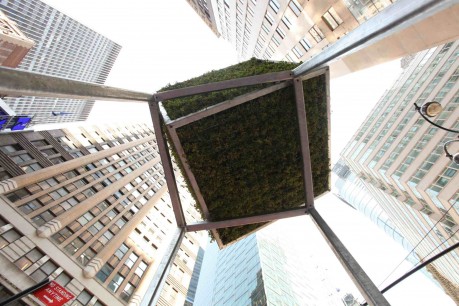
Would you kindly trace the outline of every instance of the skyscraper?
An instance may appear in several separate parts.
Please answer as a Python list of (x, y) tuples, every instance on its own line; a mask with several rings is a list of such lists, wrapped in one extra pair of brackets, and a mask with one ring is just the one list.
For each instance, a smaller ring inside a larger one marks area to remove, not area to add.
[[(22, 61), (18, 67), (19, 69), (82, 81), (100, 84), (104, 83), (121, 49), (121, 46), (75, 20), (39, 0), (0, 0), (0, 8), (8, 17), (14, 21), (22, 32), (37, 44)], [(34, 115), (34, 123), (47, 123), (81, 121), (87, 118), (95, 101), (72, 99), (67, 99), (32, 97), (9, 97), (4, 100), (17, 114), (26, 115)]]
[[(458, 165), (444, 156), (443, 145), (446, 141), (453, 139), (456, 135), (437, 128), (424, 120), (414, 108), (413, 103), (420, 105), (428, 101), (439, 101), (445, 110), (435, 120), (438, 124), (458, 130), (459, 126), (459, 81), (459, 42), (453, 42), (418, 53), (407, 65), (404, 71), (392, 87), (383, 96), (341, 153), (342, 159), (384, 211), (410, 244), (415, 246), (415, 251), (423, 262), (458, 241), (459, 218)], [(453, 251), (431, 264), (428, 269), (452, 298), (459, 303), (459, 276), (457, 268), (459, 262), (458, 251)], [(454, 142), (449, 148), (453, 152), (459, 148)]]
[(187, 0), (190, 5), (207, 25), (218, 38), (220, 35), (218, 32), (215, 19), (214, 12), (212, 8), (212, 2), (207, 0)]
[[(73, 293), (76, 297), (75, 305), (138, 305), (144, 296), (176, 229), (174, 218), (153, 130), (145, 124), (86, 127), (65, 130), (57, 130), (0, 135), (0, 204), (1, 210), (0, 227), (1, 297), (25, 289), (47, 277), (53, 279)], [(188, 287), (195, 270), (195, 262), (202, 252), (201, 243), (204, 233), (187, 233), (170, 269), (158, 305), (183, 305), (188, 292)], [(195, 220), (200, 216), (191, 204), (191, 196), (182, 194), (186, 219)], [(26, 304), (31, 305), (33, 297), (24, 298)], [(185, 184), (180, 180), (179, 188)]]
[(250, 236), (227, 247), (219, 252), (213, 290), (212, 305), (252, 305), (256, 306), (271, 305), (339, 305), (340, 299), (332, 293), (335, 289), (330, 285), (330, 279), (325, 276), (323, 268), (317, 265), (317, 261), (309, 256), (292, 244), (287, 244), (268, 227)]
[(239, 1), (217, 0), (215, 6), (205, 6), (213, 10), (211, 23), (206, 22), (211, 29), (217, 28), (222, 37), (234, 46), (241, 61), (253, 57), (275, 60), (283, 60), (297, 62), (307, 60), (335, 41), (357, 27), (363, 22), (376, 14), (395, 1), (387, 0), (365, 1), (341, 1), (337, 0), (329, 1), (315, 0), (311, 1), (299, 0), (275, 0), (263, 1), (251, 0)]

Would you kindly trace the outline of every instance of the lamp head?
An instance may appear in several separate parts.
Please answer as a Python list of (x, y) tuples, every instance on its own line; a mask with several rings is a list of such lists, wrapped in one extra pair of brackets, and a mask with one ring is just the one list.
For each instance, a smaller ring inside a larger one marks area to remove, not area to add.
[(451, 159), (454, 163), (459, 164), (459, 153), (457, 153), (453, 155), (452, 154)]
[(434, 117), (438, 115), (442, 110), (442, 107), (440, 103), (435, 101), (431, 101), (431, 102), (424, 103), (421, 107), (420, 110), (424, 115), (430, 117)]

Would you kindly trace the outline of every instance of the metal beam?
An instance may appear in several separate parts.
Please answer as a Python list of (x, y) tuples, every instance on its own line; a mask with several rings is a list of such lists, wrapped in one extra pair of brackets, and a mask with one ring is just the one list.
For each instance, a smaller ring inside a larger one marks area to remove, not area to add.
[(205, 218), (209, 218), (210, 214), (203, 196), (201, 192), (196, 179), (193, 173), (190, 168), (184, 151), (178, 136), (176, 132), (175, 128), (171, 128), (167, 126), (170, 137), (172, 141), (177, 152), (177, 154), (182, 164), (188, 179), (196, 196), (198, 202), (199, 202), (200, 206)]
[(320, 215), (315, 208), (310, 208), (310, 214), (314, 222), (341, 263), (352, 279), (354, 283), (368, 303), (369, 305), (376, 306), (391, 306), (376, 286), (357, 262), (325, 221)]
[(147, 290), (143, 296), (140, 306), (153, 306), (157, 305), (160, 296), (169, 271), (172, 264), (181, 245), (183, 239), (185, 235), (184, 229), (177, 228), (177, 231), (172, 238), (170, 244), (163, 254), (161, 261), (158, 265), (155, 275), (152, 278)]
[(166, 141), (162, 132), (162, 122), (160, 116), (160, 112), (158, 103), (150, 102), (149, 105), (152, 120), (158, 147), (163, 167), (171, 201), (176, 222), (178, 227), (183, 228), (186, 223), (181, 204), (176, 181), (175, 178), (173, 167), (168, 147)]
[(293, 82), (295, 95), (299, 129), (299, 133), (301, 146), (301, 150), (303, 165), (303, 180), (305, 192), (306, 206), (309, 208), (314, 206), (314, 197), (312, 176), (312, 172), (310, 154), (308, 132), (305, 106), (303, 86), (303, 82), (300, 78), (296, 78)]
[(209, 222), (211, 221), (207, 221), (199, 222), (191, 224), (187, 224), (186, 229), (187, 232), (190, 232), (223, 228), (253, 224), (262, 223), (286, 218), (295, 217), (307, 214), (307, 210), (305, 206), (295, 209), (268, 214), (246, 217), (228, 220)]
[(292, 71), (284, 71), (282, 72), (277, 72), (234, 79), (224, 81), (205, 84), (196, 86), (177, 89), (157, 93), (154, 95), (156, 103), (158, 102), (181, 97), (222, 90), (239, 87), (268, 83), (288, 80), (292, 79)]
[(459, 3), (458, 0), (399, 0), (352, 31), (308, 61), (293, 70), (293, 75), (296, 77), (303, 75), (316, 68), (328, 63), (344, 54), (348, 52), (354, 52), (364, 48), (394, 34), (404, 29), (439, 12)]
[(152, 94), (133, 91), (112, 87), (72, 80), (35, 73), (8, 68), (0, 67), (0, 95), (17, 96), (35, 96), (78, 99), (108, 100), (113, 101), (129, 101), (146, 102), (152, 99)]
[(220, 103), (209, 107), (205, 109), (188, 115), (171, 121), (167, 123), (168, 127), (178, 128), (201, 119), (220, 112), (225, 110), (258, 98), (264, 96), (291, 85), (290, 81), (286, 81), (260, 90), (259, 90), (248, 93)]

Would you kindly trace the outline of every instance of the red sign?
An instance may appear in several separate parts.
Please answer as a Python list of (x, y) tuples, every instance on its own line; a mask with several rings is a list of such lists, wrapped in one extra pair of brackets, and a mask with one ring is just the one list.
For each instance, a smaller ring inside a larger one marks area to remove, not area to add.
[(33, 295), (46, 305), (49, 306), (62, 306), (67, 302), (75, 298), (75, 296), (57, 283), (52, 280), (50, 283), (33, 292)]

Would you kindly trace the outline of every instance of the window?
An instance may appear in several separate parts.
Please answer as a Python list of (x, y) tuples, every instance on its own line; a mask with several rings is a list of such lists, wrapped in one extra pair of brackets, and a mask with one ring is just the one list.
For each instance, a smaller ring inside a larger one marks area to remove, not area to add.
[(48, 179), (37, 184), (43, 189), (45, 189), (50, 188), (50, 187), (58, 184), (57, 180), (53, 179), (55, 178), (52, 178)]
[(132, 295), (134, 291), (135, 287), (130, 283), (128, 283), (123, 290), (123, 291), (120, 295), (120, 296), (124, 301), (128, 302), (129, 299)]
[(32, 156), (31, 155), (27, 153), (22, 153), (24, 154), (20, 154), (12, 157), (10, 158), (17, 164), (31, 160), (32, 160)]
[(0, 150), (4, 152), (5, 154), (10, 155), (10, 153), (12, 153), (23, 150), (23, 148), (18, 144), (14, 144), (12, 145), (8, 145), (0, 147)]
[(265, 18), (267, 21), (271, 26), (273, 25), (275, 21), (273, 16), (270, 14), (272, 13), (266, 12)]
[(331, 7), (322, 17), (322, 18), (327, 25), (332, 31), (336, 29), (339, 25), (343, 23), (343, 21), (339, 16), (333, 7)]
[(19, 189), (13, 192), (8, 194), (7, 197), (11, 202), (15, 202), (21, 199), (29, 196), (30, 194), (26, 189), (22, 188), (23, 189)]
[(72, 255), (77, 252), (80, 248), (84, 246), (84, 242), (80, 238), (76, 238), (69, 244), (65, 247), (65, 250)]
[(278, 11), (279, 13), (280, 6), (279, 2), (276, 0), (270, 0), (269, 5), (277, 15)]
[(248, 5), (247, 8), (247, 12), (252, 16), (254, 16), (255, 12), (254, 11), (250, 5)]
[(280, 42), (278, 38), (274, 35), (273, 36), (271, 40), (277, 47), (280, 45)]
[(308, 39), (306, 38), (304, 38), (300, 40), (300, 43), (305, 50), (305, 51), (309, 51), (307, 50), (311, 49), (312, 45)]
[(22, 170), (23, 170), (27, 173), (32, 173), (30, 172), (36, 171), (42, 169), (42, 166), (37, 163), (32, 163), (32, 164), (25, 166), (21, 166)]
[(298, 16), (300, 15), (302, 10), (302, 6), (295, 0), (293, 0), (289, 2), (289, 7), (296, 16)]
[(16, 266), (23, 271), (24, 271), (34, 263), (36, 262), (44, 256), (44, 254), (38, 250), (39, 249), (34, 248), (24, 256), (18, 259), (15, 263)]
[(1, 233), (1, 237), (9, 243), (11, 243), (20, 238), (22, 236), (14, 229), (10, 229), (10, 230), (2, 234)]
[(49, 156), (53, 155), (58, 154), (57, 150), (56, 150), (52, 148), (48, 148), (50, 149), (45, 149), (41, 151), (44, 154), (42, 155)]
[(130, 268), (132, 268), (139, 257), (134, 253), (131, 253), (128, 259), (126, 260), (125, 265)]
[(32, 279), (33, 279), (38, 282), (41, 281), (53, 273), (58, 267), (57, 265), (52, 262), (52, 261), (49, 260), (42, 265), (30, 275)]
[(123, 259), (121, 258), (126, 254), (129, 249), (124, 243), (123, 243), (115, 253), (115, 256), (119, 258), (119, 259)]
[(84, 290), (78, 295), (79, 296), (75, 299), (82, 305), (88, 305), (89, 302), (92, 298), (93, 297), (88, 291)]
[(136, 272), (134, 273), (140, 277), (142, 277), (142, 276), (146, 270), (148, 266), (143, 260), (139, 265), (135, 271)]
[(120, 274), (118, 272), (110, 282), (108, 286), (108, 288), (114, 292), (116, 292), (124, 280), (125, 278)]
[(303, 56), (303, 52), (301, 50), (298, 46), (294, 46), (292, 49), (292, 51), (297, 57), (299, 59)]
[(109, 275), (113, 272), (113, 268), (108, 264), (105, 264), (99, 271), (96, 275), (96, 276), (101, 282), (105, 282)]
[(309, 31), (309, 32), (314, 39), (315, 39), (317, 43), (323, 40), (325, 37), (321, 30), (316, 26), (318, 25), (314, 25)]
[(67, 274), (64, 272), (62, 272), (59, 276), (55, 278), (55, 281), (60, 285), (64, 287), (70, 282), (72, 278)]
[(6, 170), (2, 170), (4, 171), (0, 171), (0, 181), (8, 179), (12, 177)]
[(281, 39), (285, 39), (284, 38), (286, 35), (284, 31), (279, 27), (277, 27), (276, 31), (281, 38)]
[(282, 21), (287, 28), (288, 29), (289, 29), (293, 26), (292, 25), (290, 21), (287, 17), (287, 16), (284, 15), (282, 18)]
[(263, 23), (262, 26), (261, 25), (263, 31), (267, 34), (269, 34), (270, 31), (268, 27)]

